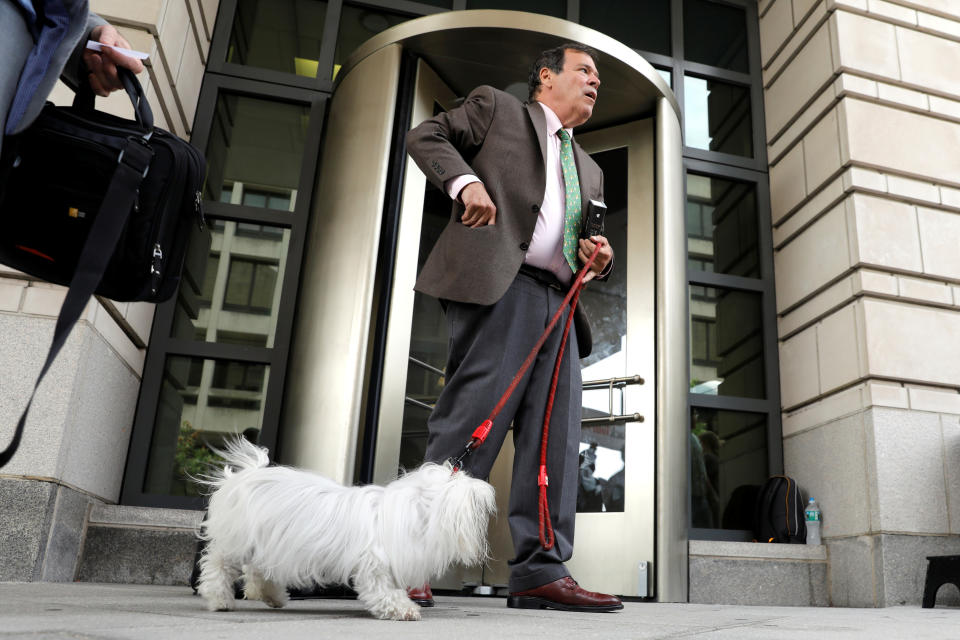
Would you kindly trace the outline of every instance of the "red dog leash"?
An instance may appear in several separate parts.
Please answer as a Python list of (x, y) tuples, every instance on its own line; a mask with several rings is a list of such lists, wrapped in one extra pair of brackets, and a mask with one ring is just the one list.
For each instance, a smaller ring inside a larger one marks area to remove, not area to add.
[(579, 270), (573, 283), (554, 315), (489, 416), (476, 428), (461, 454), (452, 460), (454, 472), (458, 471), (474, 450), (484, 443), (492, 428), (493, 422), (505, 405), (539, 352), (557, 323), (564, 309), (569, 305), (570, 312), (566, 321), (560, 347), (556, 359), (546, 408), (542, 433), (540, 463), (538, 476), (539, 498), (539, 532), (541, 544), (547, 551), (554, 546), (555, 540), (549, 513), (546, 490), (548, 483), (546, 459), (550, 420), (557, 387), (560, 366), (569, 334), (571, 323), (584, 283), (585, 276), (597, 257), (604, 242), (600, 241), (583, 267)]

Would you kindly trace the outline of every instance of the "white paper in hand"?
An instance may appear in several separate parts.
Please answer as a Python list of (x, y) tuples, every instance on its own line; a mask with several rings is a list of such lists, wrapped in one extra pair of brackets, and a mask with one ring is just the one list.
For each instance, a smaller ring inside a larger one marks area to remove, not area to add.
[[(145, 60), (149, 57), (148, 53), (141, 52), (110, 45), (105, 45), (110, 48), (124, 55), (141, 60)], [(86, 48), (95, 51), (101, 51), (103, 44), (91, 40), (87, 40)]]

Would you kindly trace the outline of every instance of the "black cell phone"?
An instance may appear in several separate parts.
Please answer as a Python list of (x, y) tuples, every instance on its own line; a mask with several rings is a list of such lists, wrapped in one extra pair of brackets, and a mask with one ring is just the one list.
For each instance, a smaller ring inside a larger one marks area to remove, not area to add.
[(592, 236), (604, 234), (604, 219), (607, 209), (604, 203), (592, 199), (588, 201), (587, 211), (582, 223), (580, 235), (580, 239), (587, 239)]

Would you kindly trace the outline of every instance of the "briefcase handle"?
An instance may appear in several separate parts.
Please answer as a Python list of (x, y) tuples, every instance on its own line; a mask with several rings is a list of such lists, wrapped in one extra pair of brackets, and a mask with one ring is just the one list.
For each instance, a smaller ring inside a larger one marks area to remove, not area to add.
[[(143, 89), (136, 76), (127, 68), (117, 67), (118, 75), (133, 106), (136, 122), (148, 133), (153, 131), (154, 119), (149, 103), (145, 97)], [(76, 92), (73, 101), (73, 107), (89, 112), (95, 111), (95, 95), (89, 82), (83, 81)]]

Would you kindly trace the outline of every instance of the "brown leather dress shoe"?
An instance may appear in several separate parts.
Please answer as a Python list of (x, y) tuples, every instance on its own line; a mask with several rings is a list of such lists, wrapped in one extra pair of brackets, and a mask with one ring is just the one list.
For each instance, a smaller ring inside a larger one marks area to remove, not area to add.
[(622, 609), (623, 605), (620, 599), (611, 595), (590, 592), (583, 589), (570, 577), (568, 576), (533, 589), (511, 593), (507, 602), (508, 608), (537, 609), (547, 608), (567, 611), (596, 612), (604, 612)]
[(429, 584), (425, 584), (421, 588), (417, 589), (412, 588), (408, 590), (408, 595), (410, 599), (422, 607), (433, 607), (435, 603), (434, 602), (431, 589)]

